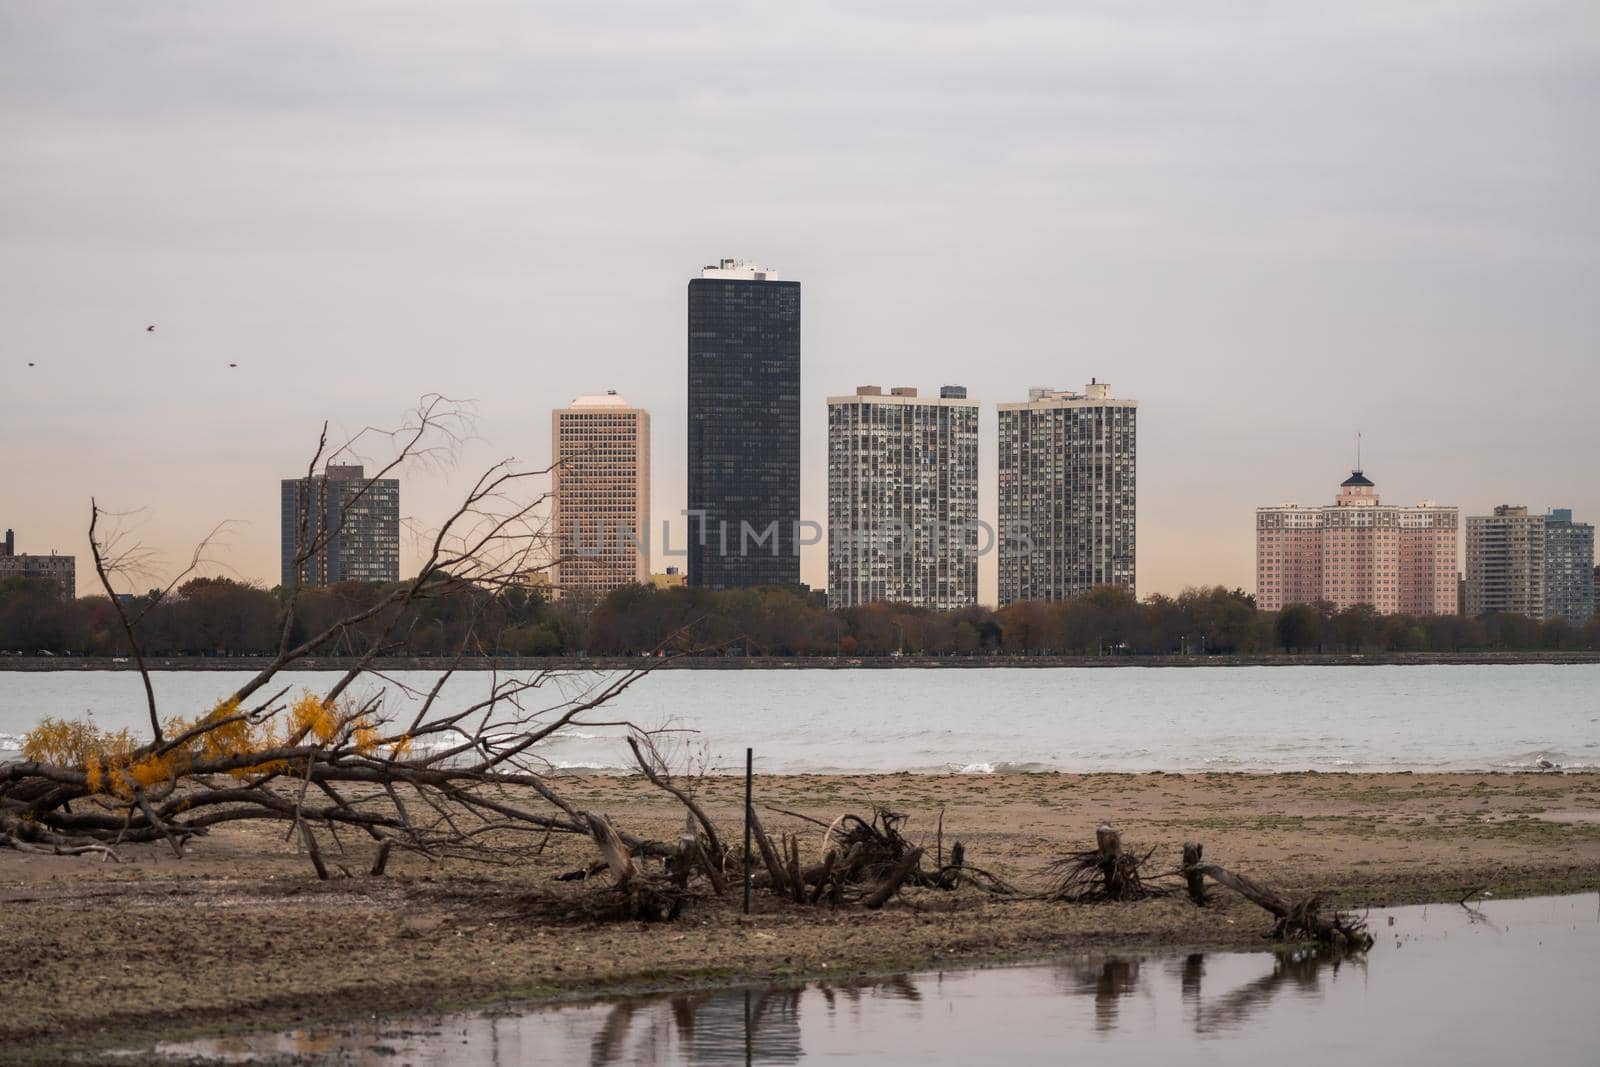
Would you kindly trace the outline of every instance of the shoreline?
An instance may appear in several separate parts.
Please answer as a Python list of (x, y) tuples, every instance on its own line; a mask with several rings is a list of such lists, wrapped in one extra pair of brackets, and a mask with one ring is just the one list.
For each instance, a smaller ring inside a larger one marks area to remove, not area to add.
[[(299, 1010), (272, 1023), (270, 1015), (238, 1022), (164, 1024), (161, 1028), (124, 1031), (114, 1039), (64, 1045), (10, 1059), (0, 1043), (0, 1064), (34, 1065), (56, 1062), (55, 1055), (74, 1063), (95, 1052), (107, 1052), (129, 1067), (163, 1067), (192, 1061), (150, 1054), (155, 1045), (311, 1028), (432, 1025), (434, 1017), (479, 1014), (497, 1016), (690, 995), (836, 982), (846, 985), (871, 985), (900, 977), (1024, 967), (1100, 957), (1142, 961), (1172, 959), (1193, 954), (1286, 954), (1304, 950), (1305, 946), (1270, 942), (1258, 936), (1249, 944), (1230, 940), (1157, 943), (1108, 937), (1089, 944), (971, 956), (918, 955), (850, 971), (823, 969), (786, 970), (778, 975), (700, 976), (687, 971), (675, 979), (653, 976), (582, 989), (532, 989), (457, 1000), (439, 999), (414, 1008), (376, 1012), (360, 1017)], [(1503, 894), (1493, 899), (1506, 901), (1589, 897), (1595, 887), (1566, 888), (1558, 887)], [(1457, 904), (1445, 894), (1436, 898), (1368, 905), (1374, 909)]]
[[(0, 1062), (38, 1063), (180, 1035), (495, 1006), (552, 1004), (605, 996), (1006, 963), (1084, 953), (1262, 949), (1266, 913), (1227, 894), (1203, 910), (1175, 897), (1112, 906), (991, 898), (975, 891), (911, 890), (878, 912), (797, 908), (758, 891), (747, 919), (734, 899), (702, 898), (674, 924), (600, 923), (575, 909), (595, 888), (549, 878), (592, 859), (593, 846), (573, 838), (554, 838), (545, 854), (510, 867), (481, 867), (396, 853), (387, 878), (365, 877), (371, 843), (344, 838), (351, 877), (319, 882), (276, 825), (227, 824), (176, 861), (163, 845), (128, 849), (124, 864), (0, 851), (0, 979), (13, 994), (0, 1008)], [(1099, 819), (1112, 819), (1132, 847), (1154, 847), (1162, 870), (1184, 840), (1202, 840), (1208, 857), (1291, 894), (1319, 891), (1341, 908), (1455, 901), (1477, 885), (1502, 898), (1600, 889), (1600, 779), (1592, 775), (1231, 774), (1213, 775), (761, 776), (757, 803), (825, 817), (883, 804), (909, 815), (908, 836), (930, 835), (941, 808), (945, 844), (962, 838), (971, 861), (1029, 889), (1045, 881), (1049, 862), (1086, 846)], [(681, 808), (639, 779), (568, 776), (557, 784), (569, 797), (635, 831), (662, 837), (682, 827)], [(734, 826), (742, 806), (742, 780), (719, 778), (699, 782), (699, 794), (714, 820)], [(817, 834), (801, 821), (763, 812), (769, 830)]]
[[(1087, 656), (904, 656), (900, 657), (778, 656), (684, 656), (661, 659), (646, 657), (477, 657), (454, 661), (446, 657), (380, 657), (368, 668), (375, 671), (491, 671), (514, 672), (551, 671), (690, 670), (1014, 669), (1085, 668), (1191, 668), (1313, 666), (1600, 665), (1600, 649), (1562, 652), (1296, 653), (1235, 655)], [(33, 656), (0, 656), (0, 672), (103, 671), (135, 671), (138, 666), (127, 657)], [(273, 662), (270, 656), (148, 657), (145, 665), (152, 671), (261, 671)], [(296, 671), (347, 671), (361, 663), (358, 657), (305, 657), (285, 669)]]

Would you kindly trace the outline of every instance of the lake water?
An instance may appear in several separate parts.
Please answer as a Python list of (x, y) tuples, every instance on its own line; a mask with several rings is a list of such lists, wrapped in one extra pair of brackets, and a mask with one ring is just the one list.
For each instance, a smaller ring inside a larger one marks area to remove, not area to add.
[[(678, 737), (721, 771), (742, 770), (744, 746), (755, 747), (758, 770), (772, 773), (936, 771), (1471, 771), (1531, 769), (1541, 758), (1569, 769), (1600, 770), (1600, 665), (1445, 665), (1428, 666), (1022, 669), (668, 670), (655, 672), (591, 717), (694, 730)], [(104, 727), (146, 730), (142, 688), (133, 672), (0, 672), (0, 759), (43, 716), (92, 715)], [(198, 715), (250, 676), (244, 672), (160, 672), (154, 682), (164, 714)], [(543, 755), (557, 768), (617, 769), (626, 765), (620, 729), (576, 727), (544, 746)], [(389, 677), (384, 708), (399, 717), (438, 676), (428, 672), (398, 672)], [(549, 679), (534, 703), (553, 705), (592, 689), (600, 675), (577, 673)], [(456, 706), (484, 697), (493, 681), (487, 672), (464, 672), (451, 680), (444, 696)], [(335, 673), (281, 675), (282, 683), (320, 689), (333, 683)]]
[(1600, 982), (1600, 895), (1586, 895), (1486, 903), (1474, 910), (1448, 904), (1374, 911), (1369, 917), (1379, 941), (1366, 957), (1324, 958), (1312, 952), (1196, 954), (1168, 957), (1083, 956), (1034, 965), (620, 999), (563, 1007), (368, 1022), (162, 1045), (156, 1051), (175, 1058), (202, 1056), (237, 1062), (283, 1057), (297, 1063), (465, 1065), (576, 1064), (705, 1065), (826, 1063), (934, 1066), (950, 1064), (1275, 1065), (1446, 1064), (1464, 1066), (1527, 1063), (1560, 1067), (1598, 1062), (1600, 1023), (1594, 1007)]

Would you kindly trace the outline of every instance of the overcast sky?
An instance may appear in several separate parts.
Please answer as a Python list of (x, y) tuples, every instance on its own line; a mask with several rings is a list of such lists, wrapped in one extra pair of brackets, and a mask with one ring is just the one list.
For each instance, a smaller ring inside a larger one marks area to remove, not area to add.
[[(716, 257), (753, 258), (804, 284), (804, 513), (825, 520), (825, 397), (864, 385), (965, 385), (982, 404), (983, 511), (993, 517), (995, 403), (1025, 398), (1029, 385), (1079, 388), (1093, 376), (1140, 402), (1139, 592), (1216, 582), (1253, 588), (1253, 508), (1264, 503), (1330, 501), (1364, 433), (1366, 469), (1391, 503), (1432, 498), (1476, 514), (1504, 501), (1600, 518), (1600, 7), (1590, 0), (1555, 3), (747, 3), (85, 3), (0, 1), (0, 518), (25, 550), (85, 553), (88, 501), (142, 512), (140, 537), (175, 565), (218, 518), (242, 520), (223, 553), (239, 574), (272, 585), (278, 578), (278, 480), (302, 469), (318, 428), (392, 421), (424, 392), (476, 399), (480, 422), (455, 476), (418, 472), (403, 482), (403, 512), (435, 523), (472, 468), (502, 456), (548, 460), (550, 408), (610, 387), (653, 412), (657, 516), (685, 506), (685, 282)], [(822, 546), (803, 560), (806, 581), (826, 584)], [(994, 599), (993, 559), (981, 571), (982, 599)]]

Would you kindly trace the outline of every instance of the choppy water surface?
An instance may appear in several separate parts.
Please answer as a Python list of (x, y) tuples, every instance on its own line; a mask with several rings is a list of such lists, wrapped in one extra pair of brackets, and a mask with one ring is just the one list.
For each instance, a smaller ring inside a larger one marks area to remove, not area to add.
[[(720, 770), (742, 769), (744, 746), (755, 746), (759, 770), (778, 773), (1033, 770), (1090, 771), (1495, 770), (1532, 769), (1541, 759), (1571, 769), (1600, 769), (1600, 665), (1435, 666), (1044, 669), (666, 670), (644, 679), (592, 718), (689, 727), (682, 740)], [(146, 729), (142, 689), (134, 672), (0, 673), (0, 759), (42, 715), (77, 716), (91, 711), (103, 727)], [(242, 672), (162, 672), (154, 678), (164, 714), (196, 715), (250, 676)], [(572, 728), (542, 752), (558, 768), (612, 769), (626, 765), (619, 729)], [(438, 677), (428, 671), (392, 674), (384, 707), (398, 717), (413, 704), (404, 687), (426, 691)], [(474, 671), (451, 679), (442, 706), (459, 706), (483, 698), (494, 676)], [(531, 703), (550, 705), (596, 684), (597, 674), (574, 674), (550, 681)], [(303, 673), (280, 676), (285, 684), (325, 689), (333, 674)]]
[(168, 1056), (362, 1065), (679, 1064), (943, 1064), (1034, 1063), (1279, 1065), (1593, 1063), (1600, 1040), (1594, 993), (1600, 986), (1600, 895), (1586, 895), (1486, 903), (1473, 911), (1456, 905), (1398, 908), (1370, 915), (1379, 942), (1365, 958), (1324, 958), (1312, 953), (1197, 954), (1148, 958), (1088, 956), (1037, 965), (622, 999), (558, 1008), (392, 1020), (158, 1046)]

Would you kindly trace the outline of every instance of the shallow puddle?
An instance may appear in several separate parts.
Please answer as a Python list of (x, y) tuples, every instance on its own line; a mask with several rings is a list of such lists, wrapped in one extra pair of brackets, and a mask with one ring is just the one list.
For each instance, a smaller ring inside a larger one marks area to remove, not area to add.
[(164, 1055), (237, 1061), (366, 1065), (676, 1064), (785, 1064), (811, 1060), (857, 1064), (1093, 1063), (1098, 1064), (1341, 1064), (1589, 1064), (1600, 1060), (1600, 894), (1483, 903), (1473, 909), (1447, 904), (1373, 911), (1369, 918), (1379, 942), (1364, 959), (1296, 953), (1212, 953), (1167, 957), (1094, 955), (1021, 966), (605, 1000), (568, 1006), (398, 1019), (158, 1045)]

